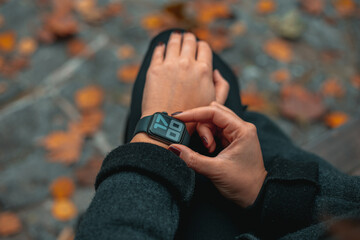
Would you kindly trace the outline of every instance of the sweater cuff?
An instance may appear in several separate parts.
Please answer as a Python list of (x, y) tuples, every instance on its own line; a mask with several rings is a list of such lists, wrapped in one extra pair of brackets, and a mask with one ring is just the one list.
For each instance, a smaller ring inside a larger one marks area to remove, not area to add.
[(250, 207), (246, 209), (258, 228), (254, 229), (260, 236), (267, 237), (271, 236), (277, 238), (287, 233), (294, 232), (299, 229), (306, 227), (312, 223), (313, 210), (315, 198), (318, 191), (318, 164), (315, 162), (301, 161), (293, 161), (279, 158), (274, 160), (268, 171), (268, 175), (265, 180), (262, 188), (254, 204)]
[(147, 143), (130, 143), (117, 148), (108, 154), (103, 163), (100, 171), (96, 178), (95, 187), (96, 190), (104, 180), (114, 174), (126, 171), (129, 172), (136, 172), (146, 176), (164, 185), (177, 199), (180, 203), (187, 202), (191, 199), (195, 183), (195, 174), (193, 170), (187, 167), (184, 161), (170, 151), (156, 145)]

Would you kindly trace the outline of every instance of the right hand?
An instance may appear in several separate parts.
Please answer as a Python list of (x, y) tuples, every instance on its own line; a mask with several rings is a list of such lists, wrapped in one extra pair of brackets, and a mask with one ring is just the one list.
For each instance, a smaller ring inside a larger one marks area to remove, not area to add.
[[(222, 105), (216, 102), (212, 102), (210, 106), (197, 108), (186, 111), (176, 115), (174, 117), (186, 123), (191, 122), (210, 124), (221, 140), (224, 148), (217, 156), (213, 158), (201, 155), (198, 153), (183, 145), (175, 144), (170, 145), (169, 150), (176, 152), (180, 152), (179, 157), (185, 161), (188, 166), (197, 172), (209, 178), (217, 188), (223, 196), (233, 201), (242, 207), (248, 207), (254, 203), (264, 182), (267, 172), (264, 166), (262, 154), (256, 128), (252, 123), (245, 122), (229, 109)], [(211, 136), (211, 142), (215, 139)]]

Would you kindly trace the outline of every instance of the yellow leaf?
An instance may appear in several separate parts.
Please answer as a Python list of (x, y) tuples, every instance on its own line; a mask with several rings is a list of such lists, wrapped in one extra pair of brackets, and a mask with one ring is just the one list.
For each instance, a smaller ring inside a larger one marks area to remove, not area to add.
[(22, 39), (21, 39), (18, 45), (18, 50), (20, 54), (28, 56), (32, 54), (36, 51), (37, 47), (37, 43), (33, 38), (27, 37)]
[(126, 83), (133, 83), (135, 80), (139, 70), (140, 66), (137, 64), (135, 65), (130, 65), (122, 66), (122, 67), (118, 69), (117, 75), (119, 80)]
[(102, 104), (104, 96), (104, 93), (101, 87), (95, 85), (91, 85), (77, 91), (75, 95), (75, 101), (78, 108), (83, 111), (90, 110), (96, 108), (97, 108)]
[(71, 197), (74, 192), (75, 188), (75, 186), (72, 179), (68, 177), (59, 177), (53, 181), (50, 187), (50, 189), (52, 196), (56, 199), (64, 198), (68, 198)]
[(67, 199), (57, 199), (59, 200), (55, 200), (52, 207), (52, 214), (55, 219), (62, 221), (67, 221), (72, 219), (76, 217), (77, 215), (77, 209), (74, 203)]

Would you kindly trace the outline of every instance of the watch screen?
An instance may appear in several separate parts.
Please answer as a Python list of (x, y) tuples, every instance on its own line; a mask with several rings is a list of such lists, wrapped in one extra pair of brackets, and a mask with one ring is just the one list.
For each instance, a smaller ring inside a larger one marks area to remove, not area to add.
[(182, 122), (168, 116), (164, 114), (156, 113), (153, 118), (149, 130), (152, 135), (155, 135), (169, 142), (180, 143), (183, 133), (185, 126)]

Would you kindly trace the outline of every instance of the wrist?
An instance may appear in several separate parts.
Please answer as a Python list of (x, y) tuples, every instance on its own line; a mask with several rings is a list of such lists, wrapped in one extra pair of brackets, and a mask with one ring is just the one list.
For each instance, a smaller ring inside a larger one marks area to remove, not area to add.
[(154, 144), (167, 149), (168, 147), (168, 145), (162, 142), (155, 139), (151, 138), (145, 133), (142, 132), (135, 135), (130, 142), (130, 143), (141, 142)]

